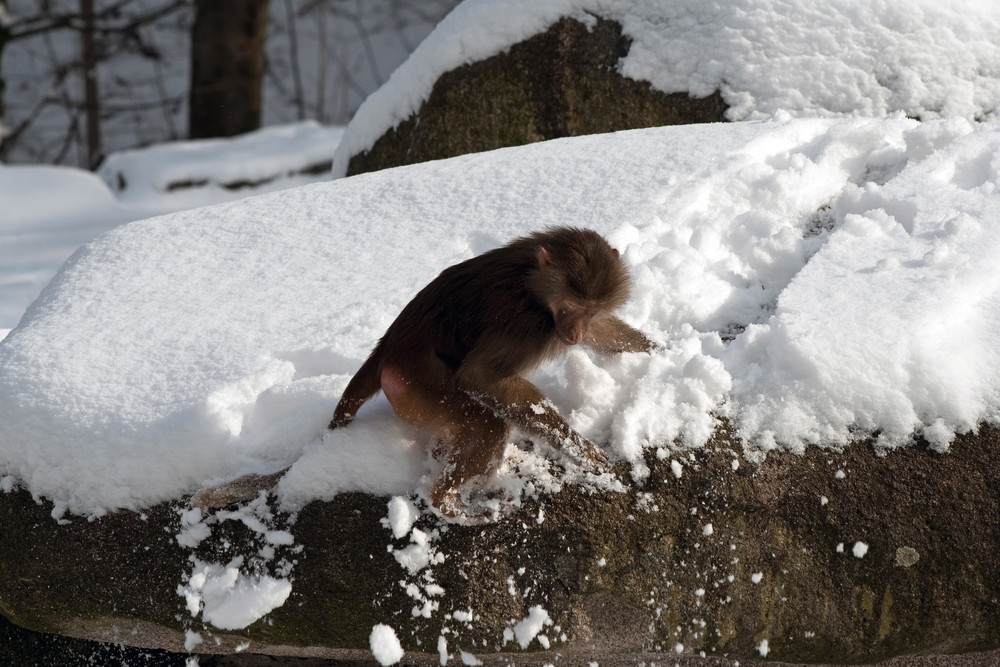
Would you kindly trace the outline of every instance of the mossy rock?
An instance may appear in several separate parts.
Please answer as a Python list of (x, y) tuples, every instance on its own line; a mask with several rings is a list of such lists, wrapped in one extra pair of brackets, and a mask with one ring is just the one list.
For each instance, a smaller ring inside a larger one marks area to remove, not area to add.
[[(522, 649), (509, 631), (539, 605), (552, 621), (541, 631), (550, 652), (583, 657), (628, 654), (706, 654), (744, 661), (758, 657), (765, 639), (769, 658), (793, 662), (865, 662), (914, 653), (953, 653), (997, 649), (1000, 642), (1000, 431), (984, 427), (978, 434), (959, 435), (948, 454), (936, 454), (919, 445), (878, 457), (866, 442), (839, 451), (809, 448), (803, 456), (773, 451), (759, 466), (743, 460), (723, 429), (706, 449), (649, 458), (649, 480), (622, 492), (593, 492), (570, 484), (554, 495), (540, 495), (498, 522), (482, 526), (447, 525), (425, 512), (415, 526), (431, 535), (438, 562), (411, 574), (394, 557), (408, 545), (408, 538), (394, 540), (385, 524), (387, 498), (352, 493), (308, 505), (293, 517), (274, 512), (274, 528), (288, 528), (296, 540), (279, 555), (291, 564), (292, 593), (284, 604), (243, 630), (221, 631), (192, 618), (178, 589), (195, 558), (216, 562), (261, 550), (260, 535), (238, 521), (219, 522), (194, 550), (177, 543), (184, 503), (59, 523), (50, 516), (53, 507), (22, 491), (0, 495), (0, 611), (13, 622), (32, 630), (183, 652), (186, 630), (198, 631), (206, 641), (193, 650), (226, 655), (249, 641), (251, 653), (365, 659), (371, 627), (381, 622), (394, 627), (410, 659), (433, 664), (442, 633), (451, 647), (510, 662)], [(670, 461), (684, 464), (678, 479)], [(536, 636), (527, 650), (544, 648)]]
[(593, 27), (565, 17), (544, 32), (512, 46), (504, 53), (448, 71), (437, 80), (429, 96), (417, 112), (378, 139), (369, 150), (349, 158), (347, 175), (551, 139), (655, 126), (724, 121), (727, 107), (719, 92), (703, 98), (693, 98), (686, 92), (662, 93), (646, 82), (622, 77), (617, 64), (628, 53), (632, 43), (616, 22), (596, 18)]

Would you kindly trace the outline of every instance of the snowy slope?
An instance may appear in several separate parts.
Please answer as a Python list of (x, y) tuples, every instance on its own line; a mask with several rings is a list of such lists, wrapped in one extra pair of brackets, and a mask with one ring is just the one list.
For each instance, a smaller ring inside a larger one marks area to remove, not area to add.
[(328, 163), (344, 129), (340, 127), (323, 127), (311, 121), (267, 128), (229, 139), (174, 142), (112, 154), (105, 159), (97, 175), (79, 169), (45, 166), (0, 166), (0, 338), (17, 323), (28, 306), (69, 256), (81, 245), (104, 232), (126, 222), (174, 211), (238, 199), (247, 196), (329, 179), (329, 171), (301, 173), (307, 168)]
[(1000, 5), (994, 2), (917, 0), (904, 3), (883, 0), (732, 0), (720, 3), (701, 0), (507, 0), (466, 0), (439, 24), (384, 85), (367, 99), (350, 123), (335, 158), (333, 173), (343, 175), (350, 157), (366, 150), (384, 133), (415, 113), (443, 73), (498, 53), (545, 30), (564, 16), (590, 24), (598, 17), (618, 22), (633, 45), (619, 67), (624, 76), (644, 81), (665, 92), (687, 92), (699, 98), (721, 90), (731, 120), (762, 119), (782, 110), (800, 117), (861, 116), (884, 117), (895, 112), (921, 119), (963, 117), (969, 120), (992, 120), (1000, 117)]
[(634, 271), (635, 291), (622, 316), (666, 345), (656, 354), (604, 358), (581, 348), (531, 376), (578, 428), (644, 477), (643, 450), (703, 446), (720, 414), (732, 419), (752, 456), (772, 448), (848, 442), (849, 437), (879, 433), (881, 446), (896, 447), (921, 434), (944, 450), (955, 432), (998, 417), (1000, 377), (1000, 285), (998, 196), (1000, 129), (959, 120), (792, 120), (783, 115), (768, 122), (652, 129), (555, 141), (369, 174), (136, 222), (113, 230), (77, 252), (0, 347), (0, 487), (20, 484), (76, 513), (149, 505), (246, 472), (267, 472), (294, 464), (280, 491), (290, 504), (356, 489), (396, 494), (420, 489), (427, 464), (418, 436), (397, 423), (383, 398), (368, 403), (351, 427), (325, 434), (325, 426), (342, 389), (380, 334), (411, 296), (444, 267), (546, 225), (571, 224), (595, 228), (608, 236)]

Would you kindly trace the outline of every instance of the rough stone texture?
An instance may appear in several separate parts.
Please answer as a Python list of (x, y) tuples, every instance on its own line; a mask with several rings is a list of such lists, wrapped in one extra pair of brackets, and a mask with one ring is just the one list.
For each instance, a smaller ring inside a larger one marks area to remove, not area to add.
[(667, 94), (653, 89), (648, 83), (625, 78), (618, 73), (618, 61), (628, 53), (631, 43), (617, 23), (598, 19), (592, 30), (572, 19), (562, 19), (545, 32), (511, 47), (507, 52), (453, 70), (438, 78), (429, 97), (417, 113), (383, 135), (369, 151), (350, 157), (348, 175), (392, 167), (556, 138), (654, 126), (723, 121), (727, 107), (718, 92), (705, 98), (692, 98), (685, 92)]
[[(430, 619), (412, 616), (415, 603), (399, 582), (425, 584), (423, 573), (409, 575), (386, 548), (405, 549), (381, 523), (388, 499), (353, 493), (306, 506), (289, 528), (302, 552), (283, 547), (294, 561), (292, 595), (283, 606), (241, 632), (216, 632), (190, 617), (177, 590), (193, 552), (176, 544), (180, 506), (159, 506), (142, 514), (119, 512), (90, 521), (78, 518), (62, 525), (50, 518), (51, 504), (36, 504), (25, 491), (0, 495), (0, 611), (13, 622), (33, 630), (182, 652), (185, 629), (200, 631), (207, 641), (197, 649), (224, 655), (249, 638), (252, 652), (358, 660), (367, 658), (368, 635), (376, 622), (392, 624), (413, 662), (434, 664), (437, 637), (449, 626), (449, 645), (503, 660), (519, 650), (515, 642), (503, 643), (503, 631), (541, 604), (560, 629), (545, 628), (553, 652), (581, 658), (637, 652), (670, 652), (680, 643), (685, 651), (746, 660), (760, 657), (756, 648), (767, 638), (770, 659), (798, 662), (863, 662), (912, 653), (956, 653), (1000, 648), (1000, 432), (985, 427), (979, 434), (959, 437), (947, 456), (916, 446), (879, 459), (865, 442), (838, 452), (810, 448), (804, 456), (773, 453), (758, 467), (740, 459), (722, 431), (708, 449), (683, 456), (683, 475), (676, 479), (667, 460), (652, 458), (650, 482), (627, 492), (590, 494), (573, 485), (532, 502), (498, 523), (479, 527), (448, 526), (433, 543), (446, 559), (428, 570), (445, 591)], [(203, 560), (221, 562), (260, 550), (261, 537), (235, 520), (219, 524), (194, 553)], [(477, 616), (470, 625), (449, 619), (449, 612), (471, 609)], [(429, 532), (446, 526), (424, 514), (417, 525)], [(863, 559), (851, 554), (856, 540), (869, 546)]]

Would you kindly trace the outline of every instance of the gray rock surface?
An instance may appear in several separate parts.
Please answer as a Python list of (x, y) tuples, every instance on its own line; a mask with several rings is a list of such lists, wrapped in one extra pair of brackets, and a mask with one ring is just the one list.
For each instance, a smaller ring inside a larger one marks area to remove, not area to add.
[[(438, 638), (444, 634), (452, 653), (460, 649), (504, 661), (522, 650), (508, 632), (540, 605), (551, 620), (527, 646), (569, 659), (649, 653), (674, 660), (675, 651), (749, 661), (757, 658), (766, 639), (769, 659), (813, 663), (869, 662), (914, 653), (950, 654), (1000, 648), (1000, 432), (984, 428), (978, 435), (959, 436), (949, 454), (938, 455), (918, 445), (880, 458), (863, 442), (840, 452), (811, 448), (802, 456), (774, 452), (759, 466), (741, 459), (722, 430), (706, 450), (650, 459), (652, 474), (644, 486), (597, 494), (568, 484), (559, 493), (537, 497), (497, 523), (477, 527), (449, 525), (424, 512), (415, 525), (429, 536), (433, 563), (407, 571), (395, 556), (412, 545), (412, 534), (396, 540), (384, 523), (387, 499), (354, 493), (307, 505), (293, 519), (275, 512), (271, 528), (289, 530), (296, 538), (266, 559), (254, 561), (264, 545), (261, 534), (238, 520), (208, 519), (211, 534), (192, 549), (177, 543), (184, 503), (59, 523), (50, 516), (52, 507), (22, 491), (0, 495), (0, 611), (13, 622), (32, 630), (183, 652), (186, 630), (200, 633), (205, 641), (194, 650), (225, 655), (249, 640), (251, 653), (366, 660), (370, 630), (377, 623), (392, 625), (412, 660), (435, 662)], [(191, 616), (178, 589), (190, 572), (192, 555), (206, 562), (227, 562), (239, 554), (262, 573), (289, 563), (293, 590), (286, 603), (243, 630), (221, 631)], [(679, 479), (670, 461), (684, 465)]]
[(628, 53), (631, 44), (618, 23), (599, 19), (591, 30), (576, 20), (562, 19), (547, 31), (515, 45), (506, 52), (453, 70), (438, 78), (429, 97), (417, 113), (384, 134), (369, 151), (350, 157), (348, 175), (556, 138), (655, 126), (722, 121), (727, 107), (718, 92), (705, 98), (693, 98), (685, 92), (667, 94), (654, 89), (646, 82), (625, 78), (617, 72), (618, 61)]

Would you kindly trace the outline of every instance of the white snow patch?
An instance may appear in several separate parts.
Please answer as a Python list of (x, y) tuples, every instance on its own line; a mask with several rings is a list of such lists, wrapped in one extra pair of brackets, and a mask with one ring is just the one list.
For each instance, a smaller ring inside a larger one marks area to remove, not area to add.
[(513, 631), (513, 635), (522, 649), (527, 648), (531, 641), (537, 637), (544, 626), (553, 624), (546, 610), (539, 605), (537, 605), (529, 609), (529, 614), (514, 626)]
[(419, 511), (413, 503), (407, 499), (399, 496), (395, 496), (388, 502), (388, 513), (387, 522), (395, 539), (399, 539), (407, 535), (410, 531), (414, 523), (419, 516)]
[(186, 584), (178, 587), (178, 594), (185, 597), (188, 610), (195, 617), (200, 610), (205, 621), (220, 629), (233, 630), (244, 628), (284, 603), (291, 591), (291, 583), (285, 579), (278, 579), (268, 576), (249, 576), (241, 573), (239, 567), (243, 560), (239, 558), (225, 566), (195, 560), (195, 567)]
[[(918, 123), (904, 118), (778, 119), (764, 122), (657, 128), (553, 141), (374, 173), (131, 223), (90, 242), (76, 253), (0, 345), (0, 481), (52, 501), (57, 519), (66, 511), (96, 516), (121, 507), (138, 510), (247, 473), (265, 473), (292, 466), (276, 488), (284, 510), (350, 490), (417, 498), (434, 476), (425, 436), (398, 421), (381, 395), (365, 405), (349, 428), (325, 429), (339, 395), (385, 328), (418, 289), (447, 266), (544, 226), (569, 221), (605, 233), (633, 271), (633, 295), (620, 315), (664, 345), (651, 354), (602, 355), (578, 348), (529, 376), (582, 435), (605, 444), (611, 459), (630, 463), (634, 480), (648, 477), (644, 451), (651, 447), (681, 475), (686, 451), (706, 445), (721, 415), (731, 423), (751, 462), (777, 448), (798, 453), (808, 446), (840, 446), (871, 435), (882, 454), (922, 438), (941, 452), (959, 435), (1000, 417), (1000, 162), (1000, 127), (954, 119)], [(555, 475), (542, 455), (510, 442), (497, 480), (498, 504), (557, 490), (567, 479), (599, 489), (624, 489), (612, 476)], [(207, 537), (203, 522), (184, 523), (179, 539), (188, 547)], [(288, 544), (290, 533), (262, 533), (271, 545)], [(415, 541), (406, 558), (420, 568), (422, 545)]]
[(372, 629), (369, 640), (371, 652), (380, 665), (387, 666), (397, 663), (402, 659), (404, 652), (393, 628), (384, 624), (376, 624)]

